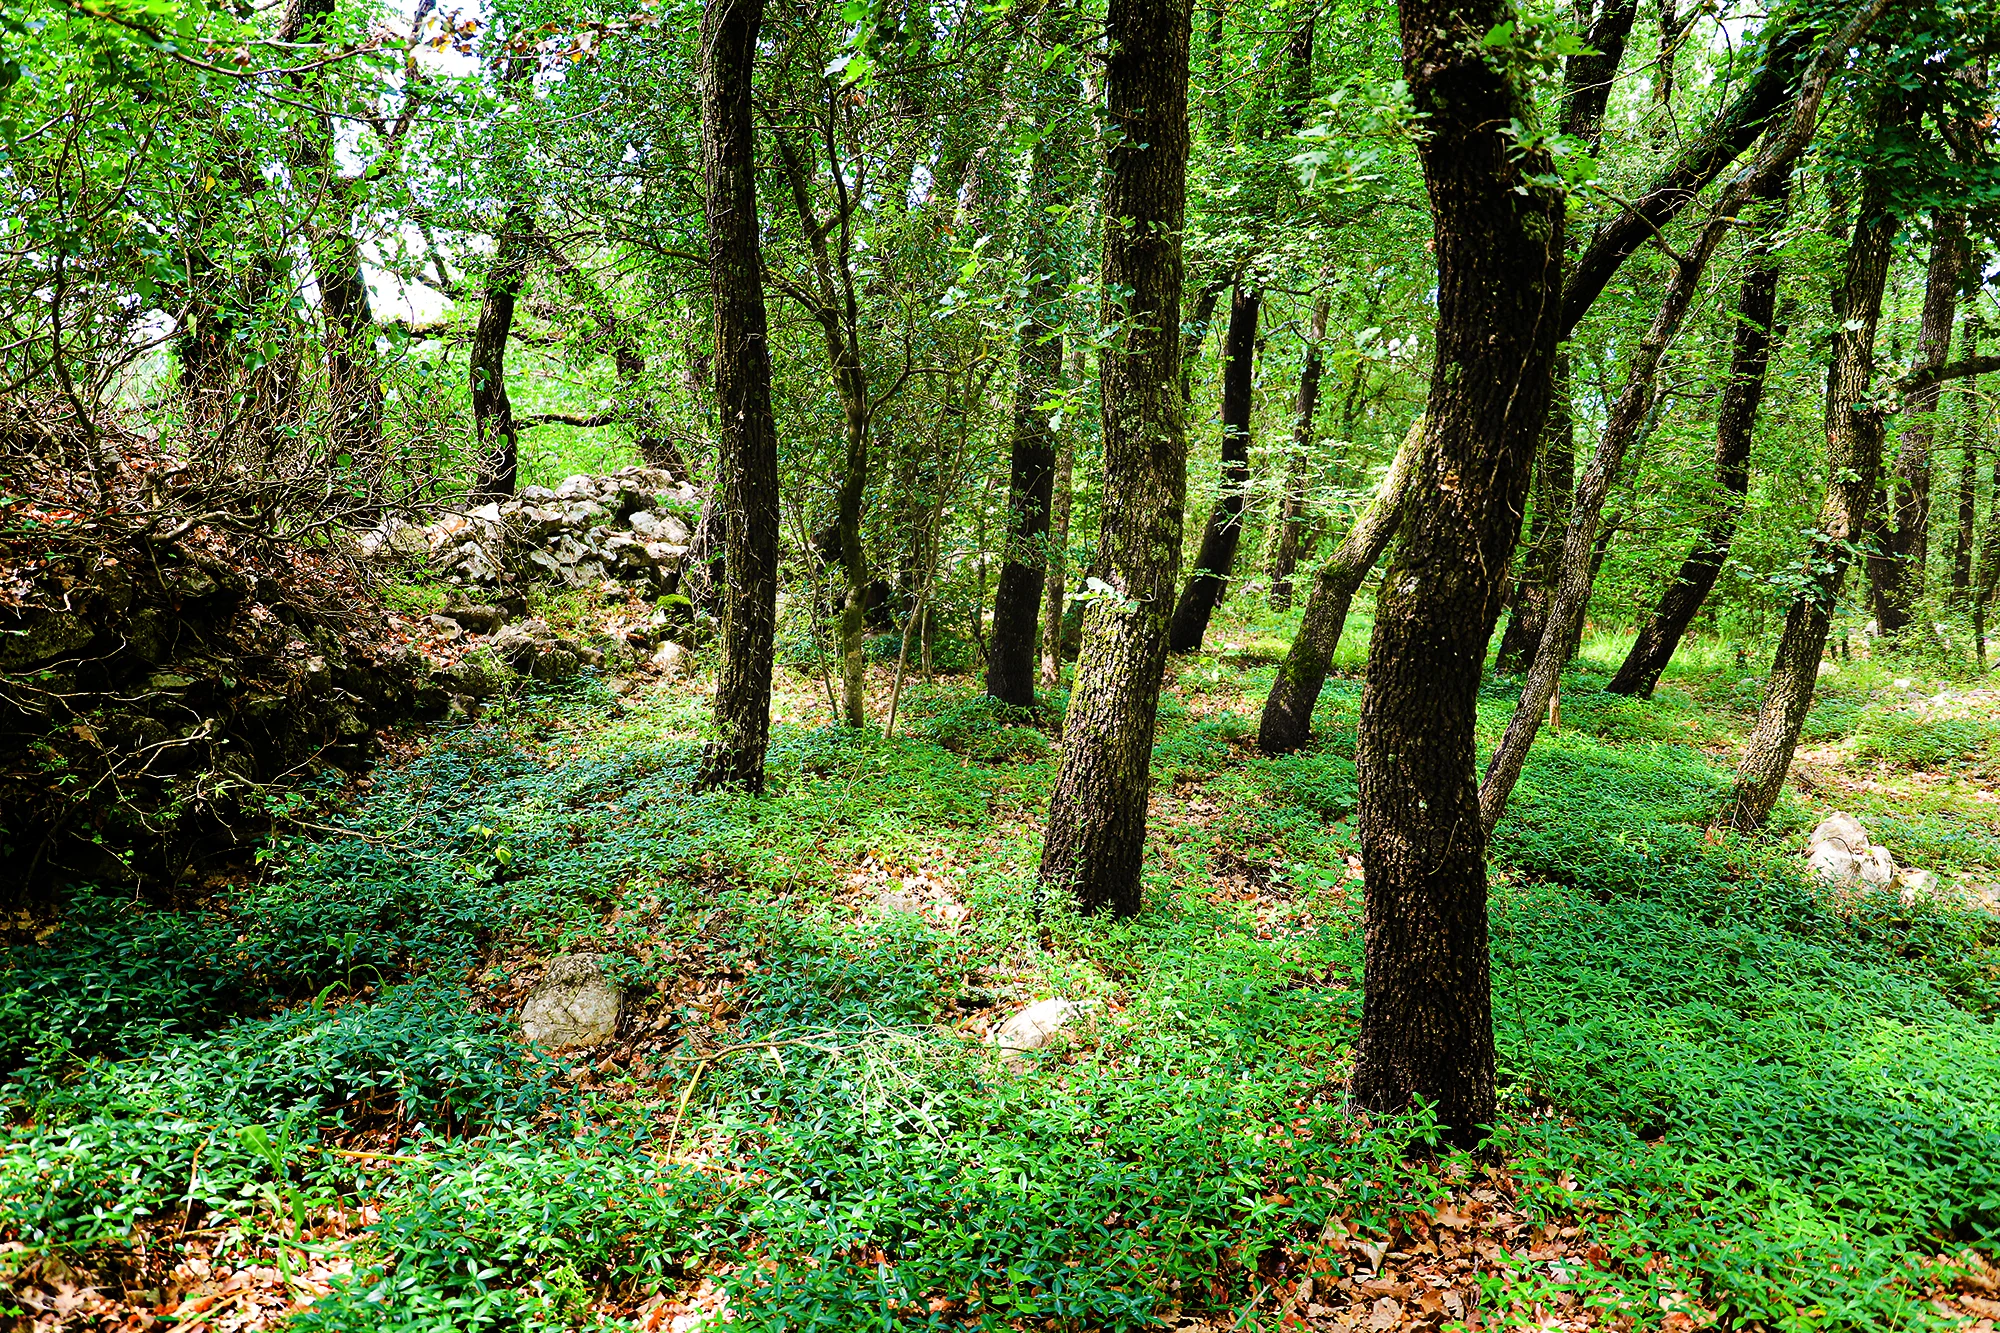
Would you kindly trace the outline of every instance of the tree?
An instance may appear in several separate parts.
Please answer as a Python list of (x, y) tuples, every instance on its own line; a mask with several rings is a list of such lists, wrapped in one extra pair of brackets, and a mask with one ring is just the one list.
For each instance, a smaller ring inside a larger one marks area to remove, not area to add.
[(755, 186), (752, 75), (764, 0), (707, 0), (703, 17), (702, 135), (705, 206), (715, 318), (715, 379), (721, 411), (718, 481), (726, 523), (727, 592), (721, 666), (714, 704), (718, 736), (704, 751), (700, 780), (706, 786), (737, 784), (761, 792), (769, 724), (776, 615), (779, 521), (777, 452)]
[(1248, 484), (1253, 371), (1262, 294), (1242, 279), (1235, 284), (1225, 338), (1222, 409), (1222, 470), (1219, 495), (1205, 527), (1195, 566), (1176, 606), (1169, 628), (1169, 651), (1184, 652), (1199, 650), (1209, 621), (1226, 590), (1241, 539), (1245, 489)]
[[(1078, 141), (1072, 110), (1080, 96), (1080, 82), (1065, 61), (1062, 72), (1043, 93), (1040, 122), (1032, 154), (1027, 206), (1030, 222), (1022, 238), (1027, 284), (1015, 389), (1005, 554), (996, 592), (986, 677), (987, 692), (1002, 703), (1025, 708), (1035, 705), (1037, 619), (1050, 569), (1049, 541), (1058, 444), (1048, 405), (1060, 386), (1063, 358), (1062, 308), (1071, 276), (1068, 239), (1048, 216), (1075, 178)], [(1040, 17), (1046, 39), (1055, 47), (1068, 35), (1066, 14), (1053, 4)]]
[(1189, 0), (1111, 0), (1105, 25), (1109, 46), (1106, 85), (1109, 165), (1103, 211), (1105, 234), (1101, 277), (1107, 322), (1116, 326), (1099, 362), (1105, 459), (1099, 549), (1100, 588), (1088, 607), (1039, 872), (1044, 887), (1073, 893), (1081, 910), (1138, 911), (1153, 737), (1175, 580), (1178, 573), (1185, 492), (1186, 442), (1180, 383), (1180, 306), (1188, 144)]
[(1275, 611), (1289, 610), (1292, 602), (1292, 580), (1299, 557), (1305, 523), (1305, 491), (1308, 456), (1315, 437), (1315, 422), (1323, 364), (1323, 348), (1330, 311), (1330, 298), (1323, 294), (1314, 301), (1295, 403), (1292, 447), (1286, 461), (1285, 479), (1270, 567), (1270, 607)]
[(1472, 1143), (1492, 1118), (1495, 1094), (1483, 833), (1478, 818), (1473, 727), (1479, 684), (1536, 446), (1547, 417), (1558, 334), (1565, 205), (1545, 153), (1528, 139), (1537, 118), (1522, 74), (1481, 42), (1510, 22), (1513, 11), (1497, 0), (1401, 0), (1403, 74), (1425, 129), (1419, 149), (1432, 208), (1438, 282), (1434, 364), (1401, 539), (1379, 595), (1357, 746), (1365, 904), (1365, 996), (1351, 1091), (1364, 1108), (1389, 1112), (1428, 1102), (1454, 1142)]

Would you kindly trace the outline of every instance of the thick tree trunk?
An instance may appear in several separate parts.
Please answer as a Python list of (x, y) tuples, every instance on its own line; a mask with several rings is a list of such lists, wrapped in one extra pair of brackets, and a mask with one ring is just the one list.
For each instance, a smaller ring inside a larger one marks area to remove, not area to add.
[(1261, 293), (1239, 282), (1234, 290), (1226, 338), (1221, 411), (1222, 446), (1219, 494), (1205, 528), (1193, 571), (1175, 608), (1169, 631), (1169, 650), (1177, 653), (1199, 650), (1209, 621), (1226, 590), (1241, 539), (1243, 510), (1248, 482), (1253, 369)]
[(1780, 264), (1771, 246), (1784, 215), (1782, 205), (1788, 179), (1780, 176), (1769, 210), (1765, 213), (1739, 293), (1732, 343), (1731, 367), (1718, 410), (1713, 471), (1721, 504), (1706, 522), (1692, 550), (1639, 633), (1622, 666), (1605, 688), (1615, 693), (1649, 698), (1681, 639), (1715, 583), (1733, 545), (1747, 492), (1749, 458), (1771, 350)]
[(1495, 1092), (1484, 850), (1477, 805), (1473, 723), (1483, 665), (1523, 507), (1535, 447), (1546, 422), (1562, 292), (1564, 200), (1540, 182), (1552, 168), (1509, 127), (1536, 124), (1531, 99), (1480, 47), (1481, 38), (1513, 15), (1499, 0), (1401, 0), (1403, 74), (1427, 131), (1419, 147), (1433, 213), (1438, 274), (1436, 351), (1426, 413), (1395, 559), (1382, 581), (1359, 728), (1360, 825), (1366, 888), (1364, 1008), (1351, 1086), (1356, 1102), (1372, 1111), (1393, 1112), (1428, 1103), (1453, 1142), (1471, 1145), (1493, 1119)]
[(1571, 513), (1575, 482), (1575, 427), (1571, 401), (1571, 370), (1568, 352), (1559, 352), (1555, 366), (1548, 419), (1538, 453), (1533, 484), (1534, 504), (1522, 567), (1494, 663), (1496, 674), (1514, 675), (1524, 672), (1539, 650), (1559, 575), (1565, 526)]
[(1269, 572), (1271, 582), (1270, 605), (1274, 611), (1288, 611), (1292, 603), (1292, 579), (1299, 559), (1301, 538), (1306, 525), (1305, 491), (1309, 470), (1309, 460), (1315, 434), (1315, 418), (1323, 367), (1323, 346), (1330, 309), (1330, 298), (1323, 293), (1315, 301), (1294, 411), (1292, 449), (1287, 459), (1283, 496), (1278, 517), (1278, 530)]
[(1789, 608), (1755, 729), (1739, 761), (1729, 824), (1744, 831), (1762, 827), (1777, 801), (1813, 694), (1830, 621), (1850, 559), (1851, 543), (1860, 533), (1879, 478), (1884, 429), (1881, 415), (1870, 403), (1874, 390), (1874, 342), (1898, 220), (1890, 213), (1887, 183), (1871, 175), (1863, 194), (1836, 300), (1834, 346), (1827, 401), (1827, 492), (1802, 572), (1802, 587)]
[(1110, 0), (1108, 16), (1107, 116), (1110, 163), (1103, 212), (1105, 235), (1101, 281), (1118, 333), (1099, 359), (1106, 470), (1098, 558), (1109, 592), (1089, 604), (1040, 868), (1041, 885), (1073, 893), (1080, 910), (1133, 914), (1139, 909), (1152, 745), (1183, 526), (1186, 454), (1184, 404), (1179, 385), (1180, 305), (1188, 143), (1189, 0)]
[(492, 497), (513, 496), (518, 480), (518, 436), (505, 379), (505, 355), (518, 298), (526, 272), (533, 217), (526, 205), (514, 204), (506, 212), (491, 265), (469, 355), (472, 402), (479, 456), (475, 495)]
[[(1932, 460), (1936, 412), (1942, 397), (1942, 385), (1933, 383), (1910, 394), (1909, 411), (1914, 415), (1905, 429), (1894, 471), (1894, 509), (1880, 560), (1871, 558), (1869, 566), (1882, 634), (1898, 637), (1910, 624), (1914, 603), (1922, 594), (1927, 557), (1933, 471)], [(1948, 362), (1965, 246), (1963, 214), (1941, 210), (1934, 215), (1933, 236), (1914, 370), (1935, 370)]]
[[(1029, 276), (1017, 364), (1005, 550), (996, 593), (986, 676), (987, 692), (1000, 702), (1025, 709), (1035, 706), (1036, 652), (1042, 598), (1050, 567), (1049, 534), (1058, 442), (1045, 405), (1062, 383), (1064, 303), (1071, 277), (1068, 242), (1048, 222), (1048, 208), (1065, 196), (1075, 173), (1078, 146), (1073, 109), (1082, 92), (1073, 76), (1040, 91), (1045, 125), (1032, 150), (1027, 213), (1036, 221), (1023, 233), (1023, 260)], [(1068, 27), (1055, 9), (1045, 11), (1041, 22), (1053, 33)]]
[(1304, 747), (1310, 736), (1312, 714), (1340, 640), (1352, 597), (1380, 557), (1398, 527), (1416, 454), (1424, 434), (1421, 417), (1412, 427), (1368, 504), (1363, 508), (1346, 537), (1316, 575), (1299, 627), (1280, 667), (1261, 716), (1258, 745), (1268, 755), (1288, 754)]
[(770, 369), (755, 186), (752, 72), (764, 0), (707, 0), (703, 13), (701, 98), (704, 194), (716, 341), (715, 380), (721, 411), (717, 479), (725, 516), (727, 585), (721, 665), (714, 703), (717, 737), (704, 751), (699, 785), (737, 784), (761, 792), (768, 739), (776, 612), (779, 518), (776, 430), (770, 399)]
[[(1957, 496), (1957, 519), (1953, 548), (1952, 587), (1956, 604), (1963, 604), (1970, 592), (1976, 523), (1977, 459), (1982, 445), (1981, 414), (1978, 392), (1978, 375), (1968, 375), (1963, 381), (1960, 429), (1961, 457)], [(1964, 332), (1966, 354), (1969, 359), (1977, 357), (1982, 327), (1975, 308), (1968, 311)]]

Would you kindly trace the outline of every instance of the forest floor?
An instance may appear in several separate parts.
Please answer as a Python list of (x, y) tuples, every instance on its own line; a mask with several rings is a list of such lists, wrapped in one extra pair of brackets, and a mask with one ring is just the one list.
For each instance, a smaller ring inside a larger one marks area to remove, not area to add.
[[(690, 791), (708, 706), (703, 684), (657, 683), (617, 697), (592, 678), (407, 738), (369, 781), (320, 792), (249, 882), (208, 884), (171, 910), (82, 893), (58, 920), (18, 919), (0, 974), (0, 1068), (15, 1068), (0, 1159), (0, 1261), (23, 1324), (183, 1330), (503, 1328), (612, 1324), (681, 1331), (730, 1318), (743, 1329), (1178, 1328), (1993, 1328), (1999, 1289), (2000, 1139), (2000, 926), (1976, 905), (2000, 879), (2000, 691), (1860, 660), (1823, 679), (1794, 782), (1766, 839), (1711, 832), (1761, 674), (1717, 647), (1685, 653), (1651, 702), (1602, 694), (1615, 644), (1587, 648), (1492, 847), (1494, 991), (1504, 1114), (1486, 1157), (1427, 1151), (1424, 1122), (1357, 1117), (1342, 1094), (1361, 1003), (1353, 755), (1366, 616), (1355, 617), (1305, 754), (1262, 758), (1254, 723), (1289, 625), (1231, 604), (1203, 654), (1171, 662), (1158, 742), (1144, 914), (1128, 922), (1076, 918), (1032, 888), (1059, 718), (1008, 719), (964, 675), (910, 688), (896, 738), (833, 729), (819, 679), (782, 670), (766, 797)], [(616, 955), (629, 998), (617, 1040), (579, 1059), (524, 1046), (512, 1015), (548, 957), (581, 949)], [(1804, 877), (1804, 831), (1834, 808), (1854, 813), (1896, 858), (1940, 875), (1935, 899), (1819, 888)], [(1082, 1015), (1049, 1047), (1009, 1062), (983, 1040), (1011, 1013), (1059, 996)], [(1517, 686), (1500, 679), (1481, 698), (1482, 744), (1497, 740)]]

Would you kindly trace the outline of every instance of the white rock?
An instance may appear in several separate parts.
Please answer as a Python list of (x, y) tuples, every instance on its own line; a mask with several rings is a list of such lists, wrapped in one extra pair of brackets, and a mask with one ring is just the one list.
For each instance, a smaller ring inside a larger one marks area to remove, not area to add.
[(598, 954), (562, 955), (550, 961), (543, 976), (527, 998), (519, 1017), (524, 1035), (552, 1050), (596, 1046), (613, 1038), (622, 1005), (622, 991), (605, 975), (606, 956)]
[(1808, 842), (1815, 844), (1832, 841), (1840, 843), (1845, 849), (1858, 856), (1869, 844), (1870, 840), (1865, 829), (1856, 818), (1843, 812), (1836, 812), (1821, 822), (1814, 830)]
[(1894, 681), (1894, 687), (1899, 690), (1908, 690), (1912, 688), (1914, 681), (1909, 678), (1899, 678)]
[(1861, 882), (1877, 887), (1886, 887), (1892, 882), (1895, 872), (1893, 861), (1887, 849), (1872, 845), (1857, 858)]
[(556, 489), (555, 496), (563, 500), (580, 499), (595, 499), (597, 484), (594, 478), (581, 474), (575, 474), (566, 478)]
[(988, 1043), (1003, 1054), (1017, 1054), (1042, 1048), (1057, 1034), (1065, 1030), (1082, 1011), (1080, 1006), (1066, 999), (1054, 998), (1038, 1002), (1008, 1018), (988, 1037)]
[(679, 676), (686, 660), (687, 652), (679, 643), (668, 640), (661, 643), (655, 651), (651, 659), (651, 664), (670, 678)]
[(1812, 844), (1808, 868), (1823, 882), (1839, 886), (1853, 883), (1858, 877), (1858, 862), (1855, 856), (1836, 840)]
[(1937, 878), (1932, 872), (1907, 867), (1897, 871), (1893, 882), (1901, 902), (1906, 907), (1914, 905), (1919, 898), (1936, 896), (1938, 883)]
[(1821, 677), (1827, 677), (1839, 674), (1839, 666), (1830, 660), (1822, 660), (1818, 665), (1818, 670), (1817, 674)]

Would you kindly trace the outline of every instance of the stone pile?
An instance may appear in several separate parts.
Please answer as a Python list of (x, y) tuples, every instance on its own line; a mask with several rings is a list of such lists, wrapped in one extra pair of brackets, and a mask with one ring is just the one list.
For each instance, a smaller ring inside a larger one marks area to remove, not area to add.
[(1898, 868), (1887, 848), (1873, 843), (1863, 825), (1851, 815), (1837, 812), (1820, 823), (1812, 833), (1808, 848), (1809, 868), (1824, 882), (1838, 886), (1864, 885), (1875, 888), (1895, 888), (1906, 904), (1935, 891), (1937, 880), (1931, 872), (1909, 867)]
[(582, 588), (614, 580), (650, 596), (674, 592), (693, 535), (683, 515), (693, 514), (697, 501), (692, 485), (661, 468), (632, 467), (604, 476), (574, 475), (554, 489), (526, 486), (514, 497), (447, 514), (427, 526), (392, 521), (361, 536), (362, 554), (382, 560), (428, 559), (434, 571), (455, 585), (488, 591), (529, 580)]

